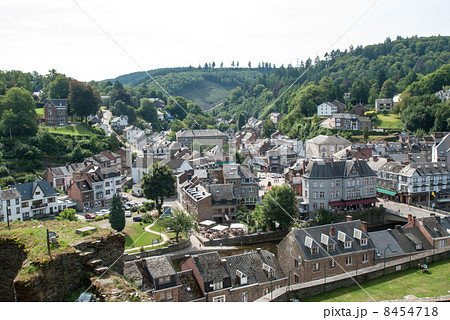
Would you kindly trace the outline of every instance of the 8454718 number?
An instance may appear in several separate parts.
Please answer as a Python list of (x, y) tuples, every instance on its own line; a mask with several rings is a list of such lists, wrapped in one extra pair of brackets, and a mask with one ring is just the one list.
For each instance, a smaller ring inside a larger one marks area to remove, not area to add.
[(422, 307), (418, 306), (416, 307), (385, 307), (384, 310), (384, 316), (398, 316), (402, 317), (407, 316), (426, 316), (426, 317), (430, 316), (434, 316), (434, 317), (438, 316), (438, 307)]

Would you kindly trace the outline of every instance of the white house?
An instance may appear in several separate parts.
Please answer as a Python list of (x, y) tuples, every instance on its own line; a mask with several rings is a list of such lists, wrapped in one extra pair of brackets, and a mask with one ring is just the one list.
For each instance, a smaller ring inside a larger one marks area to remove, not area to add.
[(0, 222), (22, 221), (23, 220), (21, 208), (22, 204), (21, 198), (22, 198), (18, 190), (14, 188), (4, 190), (0, 190)]
[(138, 128), (133, 125), (126, 127), (123, 131), (123, 136), (129, 141), (136, 135), (140, 132), (142, 131), (142, 130)]
[(122, 115), (118, 117), (116, 117), (109, 123), (114, 130), (119, 129), (123, 129), (127, 127), (128, 125), (128, 116), (126, 115)]
[(332, 114), (345, 111), (346, 105), (336, 100), (332, 101), (334, 102), (325, 102), (321, 104), (317, 107), (317, 114), (320, 116), (331, 116)]
[(11, 186), (11, 189), (14, 188), (18, 190), (21, 196), (21, 204), (23, 220), (29, 220), (33, 218), (39, 218), (58, 213), (57, 193), (46, 180), (37, 180), (36, 181), (27, 183), (19, 184)]

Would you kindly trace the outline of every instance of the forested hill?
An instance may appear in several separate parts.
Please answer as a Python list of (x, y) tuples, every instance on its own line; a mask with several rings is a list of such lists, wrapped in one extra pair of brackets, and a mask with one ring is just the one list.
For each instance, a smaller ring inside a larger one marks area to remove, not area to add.
[[(278, 126), (283, 132), (292, 136), (297, 136), (298, 125), (302, 118), (312, 116), (316, 111), (317, 105), (325, 101), (330, 101), (337, 99), (349, 105), (361, 103), (371, 106), (377, 98), (390, 97), (407, 89), (412, 83), (437, 70), (444, 65), (450, 63), (450, 36), (434, 36), (423, 38), (414, 37), (404, 39), (399, 37), (394, 41), (388, 38), (382, 43), (374, 45), (351, 47), (344, 51), (336, 50), (326, 53), (324, 57), (312, 59), (302, 62), (300, 68), (284, 67), (277, 68), (271, 75), (263, 75), (250, 85), (242, 85), (232, 90), (223, 105), (213, 110), (213, 115), (232, 118), (236, 121), (240, 118), (247, 119), (252, 116), (264, 119), (272, 112), (281, 112), (285, 115), (282, 121)], [(281, 94), (304, 72), (293, 87), (280, 99)], [(351, 92), (351, 100), (343, 99), (344, 92)], [(441, 83), (440, 87), (450, 83)]]
[[(224, 100), (228, 95), (230, 90), (238, 86), (252, 83), (261, 76), (266, 73), (270, 73), (274, 68), (257, 68), (253, 69), (245, 68), (216, 68), (206, 63), (205, 66), (197, 68), (192, 67), (182, 68), (168, 68), (148, 71), (148, 74), (144, 72), (137, 72), (120, 76), (114, 79), (105, 80), (111, 82), (120, 81), (123, 85), (136, 88), (143, 87), (156, 91), (162, 90), (149, 76), (151, 75), (167, 92), (173, 96), (182, 96), (196, 103), (203, 109), (208, 109)], [(108, 95), (108, 92), (103, 93)]]

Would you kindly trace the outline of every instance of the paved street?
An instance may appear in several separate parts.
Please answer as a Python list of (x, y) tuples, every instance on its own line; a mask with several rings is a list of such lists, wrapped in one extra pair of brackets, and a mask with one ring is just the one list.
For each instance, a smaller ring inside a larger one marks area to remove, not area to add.
[[(400, 214), (403, 216), (407, 216), (408, 214), (412, 214), (413, 216), (420, 217), (426, 217), (430, 216), (430, 213), (434, 213), (433, 212), (413, 206), (408, 205), (403, 203), (399, 203), (387, 200), (381, 199), (380, 198), (380, 202), (377, 203), (377, 207), (381, 205), (387, 209), (397, 212), (400, 210)], [(437, 213), (435, 214), (439, 215), (441, 214)]]

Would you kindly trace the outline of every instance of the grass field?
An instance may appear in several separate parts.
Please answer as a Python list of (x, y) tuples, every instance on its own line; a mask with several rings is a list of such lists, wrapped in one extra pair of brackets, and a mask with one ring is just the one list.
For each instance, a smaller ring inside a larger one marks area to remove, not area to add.
[(144, 224), (137, 223), (126, 227), (123, 231), (126, 237), (125, 248), (127, 249), (151, 245), (153, 240), (159, 239), (159, 235), (158, 235), (144, 231), (144, 227), (148, 225)]
[[(448, 294), (450, 286), (450, 262), (447, 260), (438, 262), (428, 265), (431, 274), (424, 273), (417, 269), (412, 269), (389, 275), (360, 284), (376, 301), (400, 299), (407, 295), (413, 295), (417, 297), (430, 297)], [(354, 302), (373, 301), (368, 295), (356, 285), (336, 290), (302, 300), (305, 302)]]
[(44, 115), (44, 108), (36, 108), (35, 111), (36, 109), (36, 114), (39, 115)]
[(86, 126), (79, 124), (74, 125), (57, 127), (45, 127), (48, 129), (50, 133), (54, 133), (70, 135), (96, 135), (88, 129), (87, 130)]
[(400, 119), (399, 120), (399, 115), (395, 114), (389, 114), (385, 115), (381, 114), (378, 114), (377, 117), (381, 122), (379, 126), (378, 125), (379, 128), (392, 129), (402, 129), (403, 125)]

